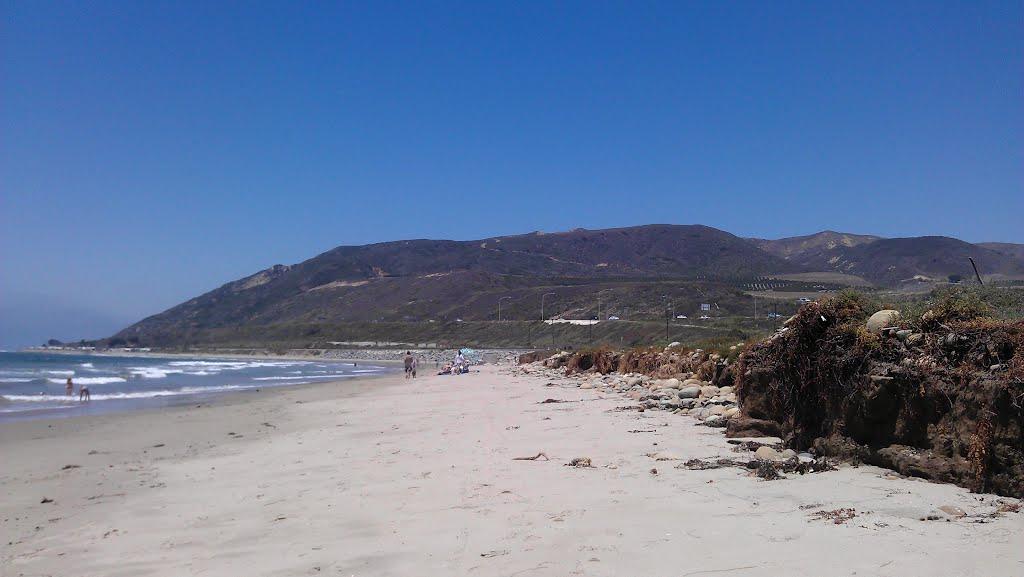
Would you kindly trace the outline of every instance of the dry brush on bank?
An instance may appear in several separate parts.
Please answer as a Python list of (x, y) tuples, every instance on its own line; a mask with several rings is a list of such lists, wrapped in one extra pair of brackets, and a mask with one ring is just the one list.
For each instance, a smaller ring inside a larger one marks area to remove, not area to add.
[(793, 447), (889, 467), (902, 473), (1018, 497), (1024, 494), (1024, 321), (1004, 321), (987, 318), (988, 310), (976, 300), (956, 294), (946, 295), (922, 314), (902, 318), (891, 313), (881, 327), (867, 321), (873, 307), (859, 295), (845, 294), (805, 306), (779, 333), (751, 348), (734, 368), (742, 413), (729, 427), (735, 432), (766, 426)]

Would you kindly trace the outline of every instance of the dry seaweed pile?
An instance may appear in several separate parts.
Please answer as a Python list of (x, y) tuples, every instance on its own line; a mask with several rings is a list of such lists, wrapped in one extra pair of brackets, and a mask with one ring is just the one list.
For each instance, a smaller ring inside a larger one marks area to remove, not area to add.
[(729, 422), (730, 434), (747, 435), (758, 432), (780, 436), (795, 450), (812, 448), (821, 454), (855, 459), (895, 469), (901, 473), (959, 484), (973, 489), (1024, 498), (1024, 321), (998, 321), (986, 317), (984, 308), (952, 298), (936, 304), (921, 315), (903, 319), (893, 315), (881, 328), (865, 322), (873, 308), (858, 295), (845, 294), (805, 306), (780, 332), (745, 352), (735, 369), (741, 413)]
[(690, 350), (677, 345), (671, 345), (663, 349), (655, 348), (640, 348), (623, 351), (617, 351), (607, 348), (599, 348), (579, 351), (574, 353), (564, 352), (554, 355), (543, 362), (547, 368), (564, 368), (569, 375), (590, 372), (604, 375), (612, 373), (645, 375), (663, 379), (687, 375), (721, 386), (731, 385), (732, 372), (727, 371), (728, 363), (721, 355), (700, 349)]

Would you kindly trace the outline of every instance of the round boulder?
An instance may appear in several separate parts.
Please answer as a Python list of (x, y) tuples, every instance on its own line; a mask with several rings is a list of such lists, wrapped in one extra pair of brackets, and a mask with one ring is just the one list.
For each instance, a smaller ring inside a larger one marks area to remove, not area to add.
[(900, 315), (899, 311), (890, 309), (884, 309), (873, 314), (867, 321), (866, 328), (873, 333), (880, 333), (885, 328), (890, 327), (897, 323), (900, 319)]
[(688, 386), (678, 391), (678, 396), (683, 399), (690, 398), (695, 398), (699, 397), (701, 392), (701, 388), (697, 386)]
[(766, 461), (777, 461), (782, 459), (782, 455), (777, 451), (771, 447), (765, 446), (760, 446), (755, 452), (755, 458)]

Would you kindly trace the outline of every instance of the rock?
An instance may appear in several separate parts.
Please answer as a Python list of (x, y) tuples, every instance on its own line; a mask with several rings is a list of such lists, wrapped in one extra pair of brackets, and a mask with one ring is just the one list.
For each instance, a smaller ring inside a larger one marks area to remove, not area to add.
[(728, 422), (728, 419), (721, 415), (711, 415), (703, 420), (703, 424), (706, 426), (719, 428), (726, 427)]
[(692, 387), (694, 386), (699, 388), (705, 385), (710, 384), (705, 382), (698, 379), (692, 378), (688, 378), (683, 381), (683, 387)]
[(683, 344), (677, 341), (673, 341), (668, 345), (666, 346), (665, 350), (668, 350), (674, 348), (681, 347), (682, 345)]
[(734, 390), (732, 386), (723, 386), (725, 387), (720, 387), (719, 391), (719, 395), (724, 396), (726, 396), (733, 392), (733, 390)]
[(723, 414), (725, 416), (729, 418), (730, 418), (739, 413), (740, 411), (739, 407), (734, 406), (727, 409), (726, 410)]
[(880, 333), (884, 328), (891, 327), (900, 320), (900, 315), (899, 311), (890, 309), (883, 309), (871, 315), (866, 324), (867, 329), (871, 332), (876, 333)]
[(924, 335), (921, 333), (912, 333), (907, 337), (905, 341), (908, 346), (917, 346), (923, 343), (924, 339)]
[(701, 388), (696, 386), (688, 386), (684, 388), (679, 390), (678, 395), (681, 399), (693, 399), (699, 397), (701, 393)]
[(786, 449), (780, 453), (783, 460), (788, 460), (797, 457), (798, 455), (794, 450), (790, 449)]
[(725, 407), (721, 405), (715, 405), (708, 408), (708, 415), (724, 415), (726, 411)]
[(727, 437), (781, 437), (782, 433), (781, 428), (779, 423), (773, 421), (751, 418), (742, 414), (738, 414), (730, 418), (727, 433)]
[(902, 329), (904, 330), (899, 330), (895, 333), (897, 337), (902, 341), (906, 341), (911, 334), (914, 332), (908, 329)]
[(777, 461), (782, 459), (781, 454), (773, 448), (766, 446), (760, 446), (755, 452), (755, 458), (766, 461)]
[(581, 389), (592, 389), (594, 388), (594, 384), (590, 382), (584, 382), (579, 385), (580, 390)]
[(944, 505), (937, 508), (941, 511), (952, 517), (959, 518), (965, 517), (967, 515), (965, 511), (958, 507), (950, 505)]
[(713, 385), (708, 385), (701, 387), (700, 392), (702, 397), (713, 397), (719, 394), (719, 388)]
[(696, 404), (697, 400), (692, 398), (679, 399), (679, 406), (683, 408), (690, 409)]
[(665, 452), (659, 451), (660, 452), (649, 453), (645, 455), (657, 461), (681, 460), (681, 458), (674, 454), (669, 452)]

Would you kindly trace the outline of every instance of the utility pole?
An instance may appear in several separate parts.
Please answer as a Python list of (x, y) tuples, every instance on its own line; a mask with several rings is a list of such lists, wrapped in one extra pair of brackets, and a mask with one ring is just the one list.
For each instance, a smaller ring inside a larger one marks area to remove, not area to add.
[(602, 317), (601, 312), (601, 293), (608, 291), (612, 289), (603, 289), (597, 292), (597, 316), (600, 321)]
[[(544, 309), (545, 300), (546, 296), (554, 296), (557, 294), (553, 292), (547, 292), (542, 295), (541, 304), (541, 320), (543, 324), (546, 320)], [(553, 323), (549, 325), (551, 336), (551, 348), (554, 349), (554, 343), (555, 339), (554, 334), (554, 325)]]
[(546, 320), (546, 319), (544, 311), (544, 304), (546, 296), (550, 295), (554, 297), (556, 293), (552, 292), (547, 292), (542, 295), (541, 306), (541, 320), (542, 322)]
[(508, 296), (504, 296), (499, 298), (498, 303), (498, 315), (497, 319), (500, 324), (501, 321), (501, 304), (503, 300), (507, 299), (511, 299), (513, 297)]
[(665, 337), (667, 341), (669, 338), (669, 316), (668, 295), (663, 295), (664, 302), (665, 324)]
[(972, 257), (968, 257), (972, 265), (974, 272), (979, 283), (979, 285), (984, 285), (984, 284), (981, 277), (980, 276), (978, 269), (974, 260)]
[[(504, 296), (499, 298), (498, 303), (498, 323), (500, 328), (501, 318), (501, 302), (505, 299), (511, 299), (511, 296)], [(509, 328), (509, 333), (511, 333), (511, 324)], [(511, 334), (508, 335), (511, 337)]]

